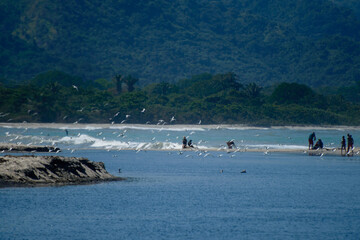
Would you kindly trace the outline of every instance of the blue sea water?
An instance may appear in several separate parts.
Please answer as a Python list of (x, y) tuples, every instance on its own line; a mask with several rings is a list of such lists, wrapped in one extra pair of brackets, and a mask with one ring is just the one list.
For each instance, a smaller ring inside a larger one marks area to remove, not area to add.
[[(127, 177), (126, 181), (74, 186), (19, 188), (0, 188), (0, 239), (360, 239), (360, 156), (344, 157), (334, 155), (310, 156), (304, 153), (285, 153), (239, 152), (233, 153), (206, 151), (183, 152), (171, 150), (183, 136), (188, 136), (205, 148), (222, 147), (224, 139), (235, 138), (238, 148), (256, 148), (260, 146), (295, 148), (306, 148), (308, 133), (314, 131), (330, 146), (338, 147), (340, 137), (350, 131), (354, 137), (359, 136), (359, 129), (301, 129), (297, 128), (219, 129), (193, 128), (172, 130), (122, 128), (118, 129), (81, 127), (69, 130), (69, 136), (65, 136), (63, 128), (0, 127), (1, 141), (59, 145), (63, 150), (60, 155), (86, 157), (91, 160), (104, 162), (107, 170), (114, 175)], [(161, 151), (150, 150), (145, 146), (158, 147)], [(129, 150), (120, 150), (124, 146)], [(248, 173), (241, 173), (245, 168)]]

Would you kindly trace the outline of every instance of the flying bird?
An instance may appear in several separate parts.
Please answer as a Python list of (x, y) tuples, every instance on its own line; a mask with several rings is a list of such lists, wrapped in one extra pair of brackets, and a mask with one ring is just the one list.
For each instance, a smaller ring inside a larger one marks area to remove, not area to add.
[(79, 91), (77, 86), (76, 85), (72, 85), (72, 87), (78, 91)]
[(146, 109), (144, 107), (143, 110), (140, 112), (144, 113)]

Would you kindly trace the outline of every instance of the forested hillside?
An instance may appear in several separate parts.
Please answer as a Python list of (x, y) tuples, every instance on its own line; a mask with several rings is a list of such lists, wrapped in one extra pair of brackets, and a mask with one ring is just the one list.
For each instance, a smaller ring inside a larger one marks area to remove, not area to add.
[(296, 82), (314, 86), (330, 85), (335, 86), (354, 84), (360, 77), (360, 26), (355, 9), (331, 0), (276, 0), (272, 1), (262, 0), (190, 0), (186, 1), (144, 0), (81, 0), (77, 1), (47, 0), (1, 0), (0, 5), (0, 77), (2, 82), (27, 80), (42, 72), (55, 69), (79, 76), (87, 80), (95, 80), (99, 78), (111, 79), (115, 74), (120, 72), (138, 77), (143, 85), (153, 82), (173, 82), (202, 73), (234, 72), (243, 82), (267, 85), (277, 82)]
[(360, 20), (360, 1), (356, 0), (332, 0), (332, 1), (340, 6), (353, 10)]

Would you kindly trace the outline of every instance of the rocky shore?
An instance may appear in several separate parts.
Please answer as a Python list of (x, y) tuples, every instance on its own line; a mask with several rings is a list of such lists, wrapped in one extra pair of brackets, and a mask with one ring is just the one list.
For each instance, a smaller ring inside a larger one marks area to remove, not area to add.
[(50, 146), (45, 146), (27, 145), (23, 145), (4, 143), (0, 143), (0, 152), (60, 152), (60, 149), (56, 147)]
[(104, 181), (112, 181), (123, 180), (123, 178), (114, 176), (108, 173), (105, 168), (104, 163), (91, 161), (85, 158), (54, 156), (36, 156), (32, 155), (14, 156), (7, 155), (3, 156), (0, 156), (0, 187), (25, 186), (39, 186), (58, 185), (83, 184), (94, 183)]

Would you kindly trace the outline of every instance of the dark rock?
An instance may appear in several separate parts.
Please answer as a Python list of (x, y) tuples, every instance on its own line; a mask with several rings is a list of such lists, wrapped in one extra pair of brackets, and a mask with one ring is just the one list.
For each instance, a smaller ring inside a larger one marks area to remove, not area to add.
[(105, 181), (123, 180), (124, 179), (112, 175), (107, 172), (103, 162), (94, 162), (84, 158), (56, 156), (35, 156), (31, 155), (23, 156), (11, 156), (7, 155), (0, 157), (0, 187), (13, 186), (27, 186), (50, 185), (81, 184)]

